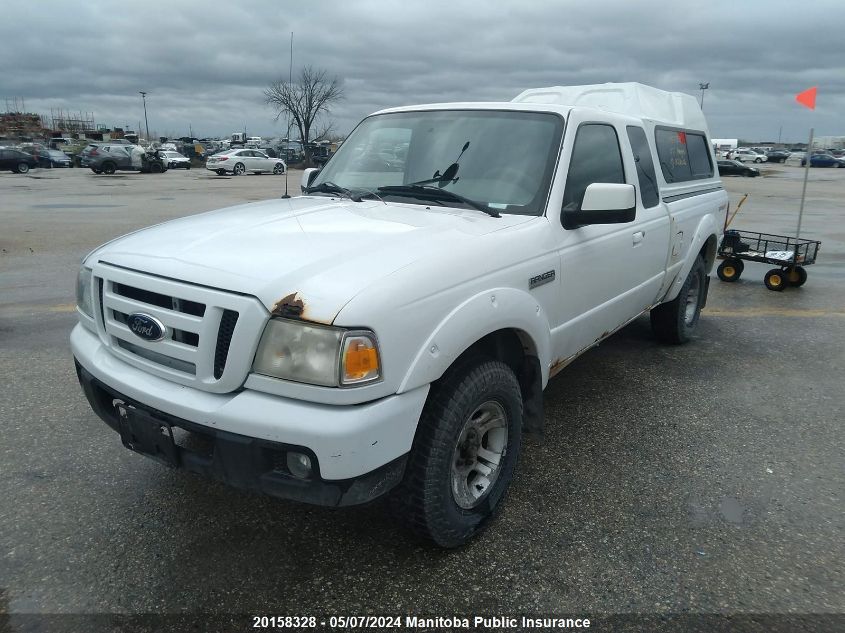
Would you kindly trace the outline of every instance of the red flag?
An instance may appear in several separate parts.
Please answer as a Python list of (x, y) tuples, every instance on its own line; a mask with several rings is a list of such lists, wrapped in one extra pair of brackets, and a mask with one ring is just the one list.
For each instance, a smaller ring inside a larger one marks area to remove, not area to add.
[(813, 87), (796, 95), (796, 101), (802, 105), (810, 109), (815, 109), (815, 104), (817, 92), (817, 87)]

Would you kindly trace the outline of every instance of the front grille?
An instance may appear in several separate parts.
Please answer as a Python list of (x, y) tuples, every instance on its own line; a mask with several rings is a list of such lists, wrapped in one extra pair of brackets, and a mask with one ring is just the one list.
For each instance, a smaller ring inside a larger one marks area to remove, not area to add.
[(214, 367), (214, 376), (217, 380), (222, 376), (226, 363), (232, 338), (238, 319), (238, 313), (230, 310), (224, 310), (219, 329), (215, 354)]
[[(254, 298), (140, 273), (125, 269), (102, 264), (96, 266), (101, 335), (116, 356), (149, 372), (172, 381), (220, 394), (240, 388), (250, 370), (258, 339), (268, 316), (266, 308)], [(135, 313), (147, 314), (165, 326), (164, 337), (151, 342), (134, 333), (128, 326), (129, 316)]]
[(136, 355), (163, 366), (185, 373), (192, 375), (196, 375), (196, 365), (189, 362), (167, 356), (167, 355), (143, 348), (124, 340), (119, 339), (117, 342), (120, 347)]
[(205, 305), (192, 301), (169, 296), (155, 292), (126, 285), (119, 283), (114, 283), (114, 292), (121, 296), (136, 300), (140, 302), (197, 316), (203, 316), (205, 312)]

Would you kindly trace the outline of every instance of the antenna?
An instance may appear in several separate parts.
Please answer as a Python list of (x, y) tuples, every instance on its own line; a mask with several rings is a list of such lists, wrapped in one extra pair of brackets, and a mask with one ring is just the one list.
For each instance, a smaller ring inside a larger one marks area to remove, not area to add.
[[(288, 106), (287, 119), (287, 129), (285, 151), (285, 192), (282, 198), (287, 200), (291, 197), (288, 192), (288, 167), (287, 163), (289, 159), (288, 148), (290, 144), (290, 109)], [(293, 32), (291, 32), (290, 45), (290, 54), (289, 77), (288, 90), (291, 90), (292, 78), (293, 45)]]

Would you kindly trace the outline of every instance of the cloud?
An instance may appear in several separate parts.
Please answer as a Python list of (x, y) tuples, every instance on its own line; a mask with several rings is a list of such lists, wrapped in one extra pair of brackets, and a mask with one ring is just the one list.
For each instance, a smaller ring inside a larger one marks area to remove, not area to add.
[[(263, 90), (270, 81), (288, 76), (290, 32), (294, 31), (294, 69), (309, 63), (343, 79), (346, 98), (331, 111), (338, 131), (347, 132), (364, 115), (384, 107), (427, 102), (509, 99), (528, 87), (621, 81), (636, 81), (698, 95), (698, 82), (711, 82), (704, 103), (713, 136), (773, 140), (802, 140), (812, 124), (818, 134), (845, 134), (840, 114), (845, 108), (845, 73), (839, 32), (833, 27), (841, 17), (841, 2), (824, 0), (807, 3), (781, 0), (668, 4), (654, 1), (524, 2), (390, 2), (382, 1), (301, 3), (260, 0), (225, 4), (211, 0), (122, 4), (91, 0), (83, 3), (56, 2), (16, 3), (6, 7), (0, 29), (0, 97), (24, 97), (30, 110), (49, 115), (51, 109), (93, 112), (97, 123), (135, 126), (144, 118), (139, 90), (146, 90), (151, 131), (168, 134), (223, 135), (245, 128), (251, 133), (272, 136), (285, 132), (263, 100)], [(813, 113), (794, 103), (795, 93), (818, 84), (818, 109)]]

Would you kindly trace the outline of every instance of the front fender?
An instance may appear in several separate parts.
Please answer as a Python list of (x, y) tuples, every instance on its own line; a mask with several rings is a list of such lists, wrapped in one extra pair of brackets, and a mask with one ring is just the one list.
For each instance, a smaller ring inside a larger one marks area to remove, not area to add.
[(529, 353), (538, 357), (543, 374), (541, 383), (545, 386), (548, 380), (550, 353), (550, 329), (548, 317), (539, 302), (527, 292), (510, 288), (495, 288), (477, 294), (452, 310), (435, 328), (416, 355), (398, 390), (401, 393), (435, 381), (445, 372), (460, 355), (476, 342), (490, 333), (504, 329), (516, 329), (525, 347), (529, 347)]
[(660, 302), (666, 302), (676, 299), (698, 255), (709, 239), (713, 238), (712, 248), (705, 249), (706, 261), (706, 272), (709, 273), (712, 267), (719, 238), (722, 232), (722, 225), (713, 214), (707, 214), (701, 218), (695, 232), (688, 251), (686, 260), (663, 298)]

